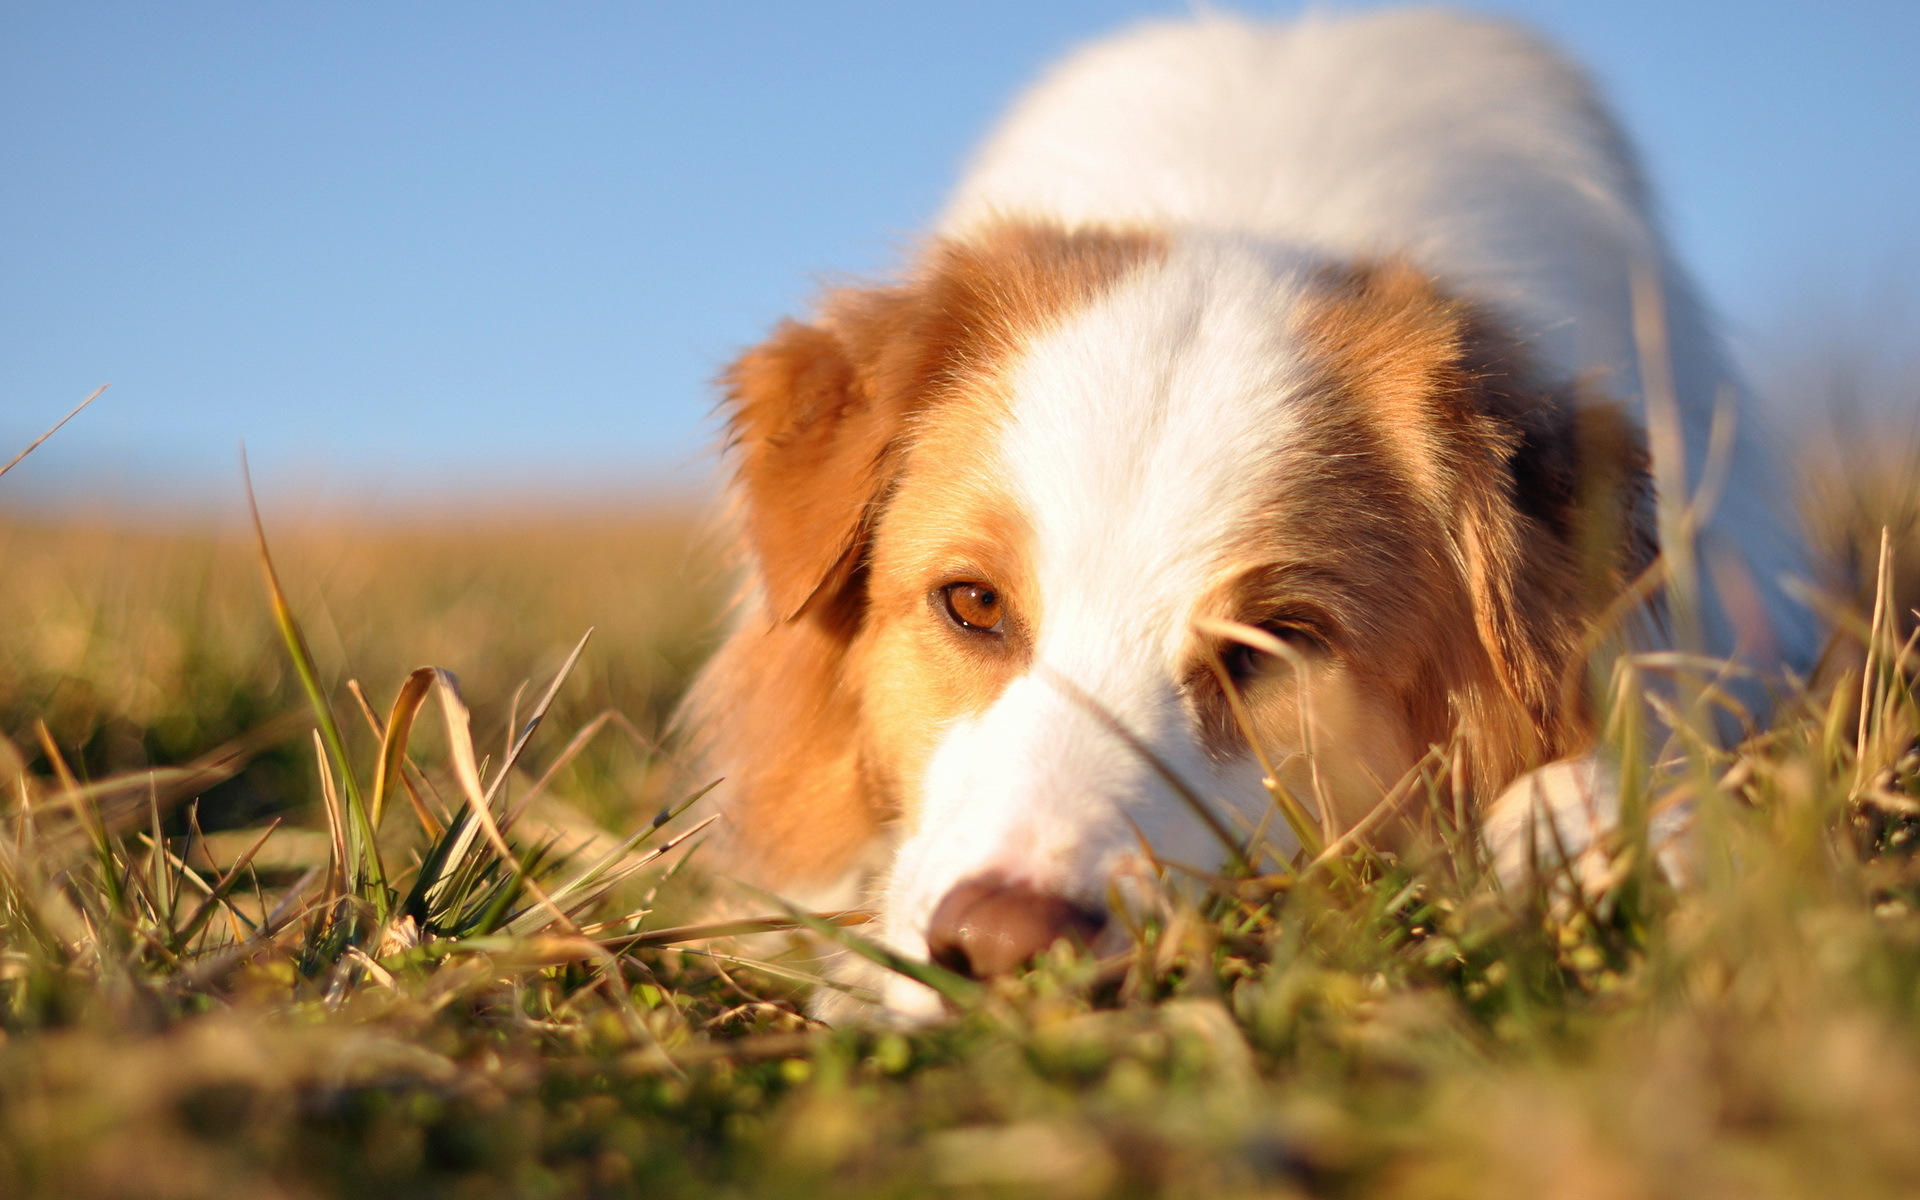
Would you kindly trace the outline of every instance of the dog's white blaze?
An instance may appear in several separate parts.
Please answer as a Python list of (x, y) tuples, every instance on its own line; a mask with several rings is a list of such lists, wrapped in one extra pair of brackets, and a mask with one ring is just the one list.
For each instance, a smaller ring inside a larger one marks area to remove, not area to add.
[(1195, 604), (1220, 577), (1225, 549), (1256, 519), (1296, 432), (1290, 409), (1305, 373), (1285, 320), (1302, 291), (1306, 260), (1256, 243), (1194, 237), (1176, 241), (1165, 259), (1143, 268), (1100, 301), (1036, 341), (1010, 372), (1011, 414), (998, 449), (1014, 495), (1030, 520), (1038, 618), (1033, 670), (1011, 684), (987, 711), (950, 728), (926, 769), (917, 824), (899, 849), (887, 897), (888, 935), (901, 949), (922, 953), (928, 915), (953, 883), (992, 871), (1099, 904), (1115, 870), (1137, 849), (1140, 833), (1165, 857), (1210, 866), (1222, 850), (1178, 797), (1088, 706), (1089, 699), (1124, 724), (1203, 795), (1256, 809), (1262, 795), (1251, 763), (1210, 763), (1179, 687)]

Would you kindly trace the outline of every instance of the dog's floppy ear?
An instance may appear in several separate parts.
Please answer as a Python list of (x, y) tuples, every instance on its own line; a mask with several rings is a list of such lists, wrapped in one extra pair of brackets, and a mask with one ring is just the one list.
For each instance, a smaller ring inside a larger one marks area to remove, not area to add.
[[(875, 395), (870, 376), (855, 360), (844, 330), (787, 321), (765, 343), (744, 355), (724, 376), (738, 464), (737, 477), (747, 535), (771, 616), (782, 621), (799, 616), (814, 600), (846, 586), (855, 569), (871, 511), (881, 495), (893, 447), (913, 407), (926, 397), (910, 395)], [(868, 322), (911, 301), (889, 289), (864, 298)], [(841, 308), (856, 308), (842, 295)]]
[(1426, 275), (1400, 261), (1328, 271), (1327, 290), (1305, 326), (1341, 394), (1360, 400), (1380, 444), (1443, 532), (1473, 628), (1464, 654), (1450, 650), (1445, 683), (1450, 714), (1468, 740), (1476, 771), (1494, 782), (1578, 748), (1590, 723), (1577, 673), (1590, 622), (1654, 557), (1652, 495), (1645, 454), (1635, 429), (1621, 407), (1579, 394), (1576, 382), (1547, 383), (1494, 314), (1437, 289)]
[(813, 324), (784, 321), (768, 341), (744, 354), (723, 377), (746, 532), (771, 617), (790, 621), (808, 612), (846, 624), (845, 592), (856, 579), (872, 524), (901, 460), (913, 416), (938, 403), (1004, 336), (992, 302), (1011, 266), (1003, 246), (940, 243), (931, 248), (917, 273), (902, 285), (839, 289), (826, 295)]
[(723, 377), (736, 472), (735, 493), (759, 600), (698, 679), (686, 706), (702, 759), (725, 778), (723, 796), (735, 869), (777, 886), (821, 884), (847, 872), (890, 814), (863, 779), (859, 749), (860, 689), (847, 675), (847, 656), (863, 609), (862, 564), (871, 527), (898, 461), (910, 416), (935, 400), (932, 387), (895, 386), (879, 367), (914, 341), (918, 296), (906, 287), (830, 293), (815, 324), (784, 321), (766, 342), (744, 354)]
[(1654, 559), (1656, 548), (1651, 480), (1642, 438), (1620, 404), (1577, 396), (1577, 384), (1546, 388), (1532, 379), (1517, 347), (1474, 319), (1462, 320), (1461, 384), (1479, 416), (1470, 451), (1475, 460), (1461, 471), (1457, 544), (1482, 645), (1507, 694), (1527, 714), (1535, 745), (1510, 745), (1514, 758), (1551, 759), (1579, 750), (1591, 731), (1582, 671), (1592, 623)]

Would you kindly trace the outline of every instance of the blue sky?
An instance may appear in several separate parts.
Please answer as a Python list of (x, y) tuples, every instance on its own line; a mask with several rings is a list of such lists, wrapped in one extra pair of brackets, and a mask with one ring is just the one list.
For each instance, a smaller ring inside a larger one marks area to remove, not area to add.
[[(1184, 5), (1133, 0), (943, 4), (132, 3), (0, 1), (0, 460), (101, 382), (115, 388), (0, 487), (20, 494), (217, 499), (237, 494), (234, 446), (245, 437), (259, 480), (383, 505), (483, 491), (661, 489), (704, 477), (715, 371), (826, 278), (884, 271), (937, 206), (969, 149), (1022, 81), (1079, 39)], [(1919, 328), (1920, 225), (1920, 4), (1910, 0), (1696, 2), (1505, 0), (1484, 7), (1530, 20), (1590, 65), (1642, 144), (1676, 239), (1739, 339), (1765, 357), (1865, 326), (1870, 337)]]

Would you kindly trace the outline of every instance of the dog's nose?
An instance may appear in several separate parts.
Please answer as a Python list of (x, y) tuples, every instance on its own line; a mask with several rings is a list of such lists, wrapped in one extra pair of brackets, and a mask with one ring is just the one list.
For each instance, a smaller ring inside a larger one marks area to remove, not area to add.
[(1100, 932), (1106, 921), (1105, 914), (1061, 896), (1028, 885), (980, 877), (957, 883), (937, 905), (926, 934), (931, 960), (952, 971), (978, 979), (1010, 974), (1063, 938), (1086, 945)]

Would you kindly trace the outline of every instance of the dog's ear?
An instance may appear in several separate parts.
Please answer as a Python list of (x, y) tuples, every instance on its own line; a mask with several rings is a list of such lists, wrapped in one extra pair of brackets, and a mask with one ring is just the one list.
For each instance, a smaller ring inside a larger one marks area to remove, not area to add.
[(1360, 401), (1376, 442), (1398, 465), (1408, 491), (1429, 511), (1447, 543), (1472, 629), (1445, 641), (1439, 693), (1468, 741), (1476, 772), (1497, 783), (1525, 768), (1578, 749), (1591, 724), (1579, 675), (1590, 623), (1654, 557), (1652, 493), (1642, 441), (1621, 407), (1580, 393), (1577, 382), (1546, 382), (1495, 314), (1438, 290), (1428, 277), (1405, 263), (1390, 262), (1332, 271), (1306, 328), (1340, 394)]
[(859, 599), (846, 593), (855, 584), (875, 518), (902, 459), (912, 418), (938, 402), (985, 353), (995, 329), (985, 294), (995, 286), (977, 247), (936, 244), (915, 276), (901, 286), (838, 289), (824, 297), (815, 323), (783, 322), (768, 341), (746, 353), (722, 376), (746, 534), (771, 617), (785, 622), (810, 613), (831, 623), (848, 624)]
[(1460, 380), (1479, 417), (1459, 482), (1457, 551), (1466, 577), (1479, 639), (1508, 697), (1527, 715), (1533, 745), (1524, 748), (1508, 733), (1509, 769), (1576, 752), (1591, 735), (1584, 660), (1595, 645), (1589, 633), (1611, 604), (1653, 561), (1656, 546), (1651, 481), (1643, 440), (1620, 404), (1578, 396), (1576, 384), (1546, 389), (1531, 380), (1515, 346), (1496, 336), (1481, 337), (1470, 322), (1464, 324)]
[[(855, 570), (870, 514), (881, 493), (893, 447), (917, 396), (874, 396), (870, 380), (855, 361), (842, 331), (787, 321), (765, 343), (744, 355), (724, 376), (736, 454), (738, 493), (744, 507), (745, 530), (771, 617), (792, 620), (819, 598), (845, 587)], [(870, 310), (906, 302), (890, 292), (868, 301)]]
[(888, 817), (885, 799), (863, 785), (859, 749), (860, 688), (848, 676), (847, 656), (864, 607), (861, 569), (871, 528), (897, 466), (910, 417), (935, 399), (933, 387), (894, 386), (880, 366), (916, 337), (915, 316), (922, 303), (912, 288), (878, 288), (829, 294), (816, 323), (782, 322), (768, 341), (744, 354), (723, 377), (745, 547), (761, 598), (697, 680), (686, 709), (702, 759), (723, 775), (733, 869), (777, 886), (817, 884), (845, 875)]
[(943, 351), (914, 326), (925, 301), (911, 288), (878, 288), (830, 293), (815, 324), (784, 321), (766, 342), (743, 355), (723, 377), (745, 544), (764, 610), (744, 612), (742, 623), (698, 678), (686, 708), (701, 759), (723, 775), (733, 869), (777, 886), (820, 884), (846, 874), (889, 816), (886, 799), (863, 784), (859, 746), (860, 688), (848, 675), (847, 654), (863, 610), (862, 565), (871, 528), (901, 456), (911, 415), (937, 400), (932, 374), (918, 386), (882, 365), (907, 354), (933, 359)]

